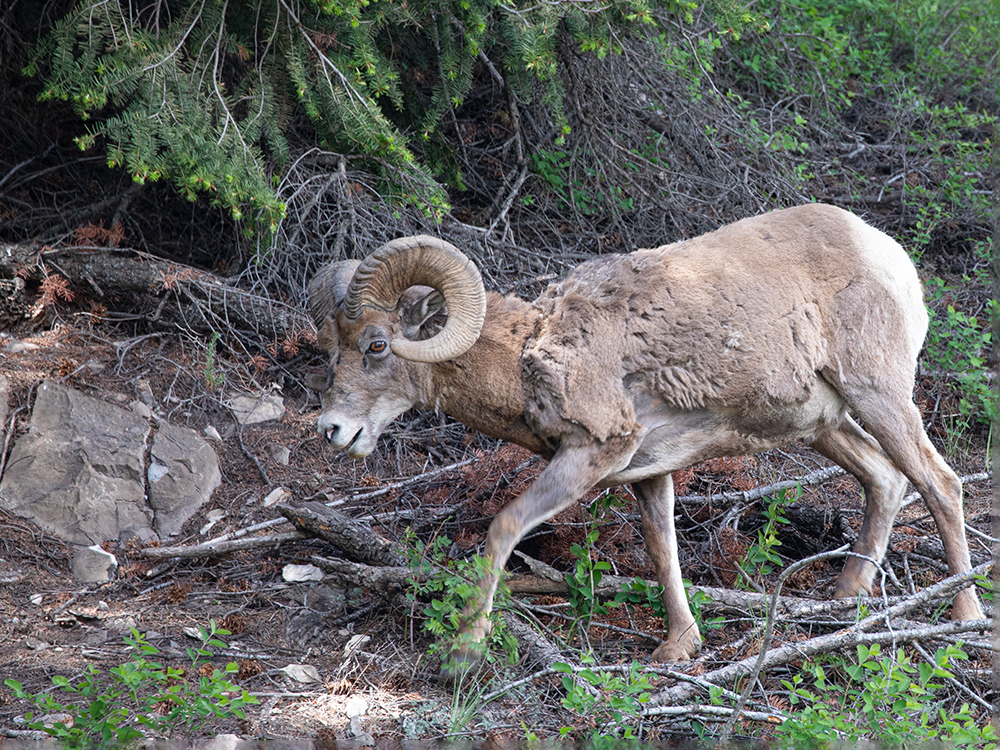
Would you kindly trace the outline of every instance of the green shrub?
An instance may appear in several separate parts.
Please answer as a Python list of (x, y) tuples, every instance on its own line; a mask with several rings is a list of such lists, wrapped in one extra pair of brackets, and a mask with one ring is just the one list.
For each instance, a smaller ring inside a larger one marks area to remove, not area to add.
[[(565, 695), (561, 701), (562, 705), (587, 721), (597, 724), (590, 736), (592, 744), (602, 739), (616, 739), (633, 740), (637, 738), (636, 729), (642, 714), (642, 706), (649, 701), (654, 687), (638, 662), (633, 661), (626, 669), (604, 668), (594, 665), (593, 657), (584, 657), (584, 663), (590, 666), (575, 670), (566, 663), (555, 663), (552, 668), (564, 674), (562, 679)], [(564, 736), (576, 731), (574, 727), (562, 727), (559, 732)]]
[(191, 663), (188, 668), (175, 668), (147, 657), (160, 657), (160, 651), (135, 629), (123, 640), (138, 654), (131, 660), (109, 670), (107, 675), (91, 663), (78, 680), (56, 675), (52, 678), (53, 690), (34, 694), (27, 692), (17, 680), (4, 680), (16, 697), (30, 701), (45, 714), (66, 715), (66, 719), (47, 722), (33, 712), (26, 714), (28, 728), (41, 731), (61, 741), (64, 747), (118, 746), (146, 737), (172, 736), (179, 733), (191, 733), (212, 718), (245, 718), (244, 706), (257, 704), (258, 700), (228, 679), (239, 670), (235, 662), (209, 672), (200, 668), (213, 656), (212, 648), (225, 648), (226, 644), (216, 636), (230, 634), (212, 621), (208, 630), (199, 627), (202, 643), (200, 647), (186, 649)]
[(824, 747), (839, 741), (877, 740), (894, 747), (904, 747), (920, 741), (941, 740), (957, 747), (973, 747), (982, 750), (997, 750), (997, 736), (987, 717), (976, 720), (968, 703), (962, 703), (957, 710), (947, 708), (941, 679), (954, 676), (949, 666), (955, 661), (969, 658), (959, 645), (940, 648), (933, 656), (934, 665), (923, 661), (915, 665), (901, 648), (895, 655), (883, 654), (879, 644), (869, 646), (859, 645), (857, 663), (844, 666), (837, 680), (821, 665), (812, 662), (804, 668), (810, 680), (799, 674), (782, 682), (789, 691), (792, 705), (798, 706), (775, 731), (785, 747)]
[[(430, 652), (438, 655), (446, 662), (455, 649), (462, 646), (460, 632), (465, 623), (465, 612), (468, 606), (478, 601), (480, 594), (480, 583), (489, 571), (490, 561), (477, 555), (470, 560), (447, 559), (445, 552), (452, 542), (446, 537), (440, 535), (425, 545), (408, 529), (407, 534), (408, 563), (412, 576), (407, 598), (415, 604), (418, 600), (430, 598), (430, 602), (421, 610), (424, 616), (423, 629), (437, 638)], [(504, 585), (500, 582), (497, 590), (494, 610), (490, 614), (492, 629), (484, 656), (487, 662), (495, 663), (501, 653), (509, 663), (517, 662), (517, 641), (506, 630), (498, 613), (507, 595)]]

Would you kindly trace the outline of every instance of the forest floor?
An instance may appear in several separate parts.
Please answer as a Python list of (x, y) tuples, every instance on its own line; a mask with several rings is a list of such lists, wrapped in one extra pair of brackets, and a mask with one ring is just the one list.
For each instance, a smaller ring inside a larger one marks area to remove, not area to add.
[[(119, 557), (118, 577), (107, 585), (83, 587), (70, 576), (70, 548), (21, 519), (0, 513), (0, 565), (7, 576), (0, 592), (0, 678), (17, 680), (33, 695), (50, 691), (54, 675), (76, 684), (93, 667), (110, 686), (110, 670), (137, 657), (124, 639), (135, 629), (161, 652), (156, 659), (181, 669), (189, 665), (186, 648), (199, 645), (190, 630), (213, 622), (231, 632), (211, 663), (239, 665), (233, 680), (257, 698), (242, 720), (216, 719), (192, 731), (195, 736), (231, 732), (244, 737), (314, 738), (323, 746), (385, 745), (400, 740), (466, 736), (486, 745), (522, 741), (528, 735), (558, 739), (560, 727), (575, 726), (574, 738), (584, 737), (603, 720), (599, 710), (585, 716), (566, 708), (563, 676), (542, 670), (536, 654), (522, 644), (519, 665), (495, 662), (457, 691), (438, 682), (434, 640), (424, 629), (424, 601), (407, 602), (408, 586), (392, 597), (342, 582), (290, 582), (282, 578), (286, 565), (339, 554), (328, 543), (308, 537), (211, 557), (149, 559), (138, 546), (105, 545)], [(481, 546), (490, 517), (527, 486), (544, 465), (520, 449), (486, 440), (439, 416), (408, 414), (383, 438), (377, 454), (357, 462), (338, 455), (316, 436), (317, 398), (301, 391), (284, 391), (286, 415), (278, 422), (239, 429), (223, 404), (233, 389), (250, 390), (267, 385), (220, 358), (218, 365), (226, 381), (213, 389), (204, 384), (205, 351), (173, 334), (129, 340), (111, 328), (85, 329), (65, 325), (23, 337), (38, 347), (0, 360), (12, 388), (9, 446), (27, 427), (33, 390), (44, 379), (58, 379), (94, 397), (134, 396), (137, 380), (149, 380), (162, 418), (200, 431), (212, 424), (224, 438), (216, 443), (224, 482), (179, 538), (161, 544), (195, 545), (281, 516), (263, 500), (280, 487), (290, 505), (317, 498), (372, 524), (381, 536), (404, 546), (446, 535), (452, 542), (440, 550), (443, 557), (458, 557)], [(764, 529), (766, 505), (739, 493), (808, 475), (829, 464), (803, 447), (752, 458), (717, 460), (677, 476), (682, 568), (694, 585), (753, 597), (737, 569)], [(598, 665), (646, 663), (665, 626), (645, 607), (616, 608), (575, 632), (564, 594), (515, 595), (508, 609), (521, 611), (567, 664), (581, 665), (589, 652)], [(807, 487), (775, 528), (783, 564), (839, 546), (860, 525), (862, 498), (855, 480), (840, 475)], [(935, 523), (920, 501), (908, 505), (897, 520), (887, 560), (904, 590), (888, 587), (887, 595), (899, 596), (942, 579)], [(703, 617), (723, 619), (706, 633), (702, 656), (676, 669), (694, 677), (755, 654), (760, 647), (763, 608), (709, 600), (703, 603)], [(642, 547), (633, 497), (624, 487), (599, 525), (594, 557), (610, 564), (608, 575), (653, 578), (651, 562)], [(975, 561), (988, 559), (991, 509), (984, 436), (957, 438), (935, 430), (953, 450), (948, 460), (960, 475), (978, 477), (965, 485), (965, 509)], [(525, 555), (569, 574), (579, 561), (572, 551), (592, 527), (587, 509), (588, 500), (544, 525), (518, 548)], [(964, 635), (969, 657), (957, 681), (983, 701), (991, 701), (989, 635)], [(783, 593), (795, 599), (824, 602), (831, 596), (840, 561), (814, 563), (790, 578)], [(761, 675), (753, 705), (778, 712), (789, 708), (788, 691), (780, 682), (800, 661)], [(637, 719), (646, 738), (692, 738), (693, 717), (666, 713)], [(26, 737), (23, 718), (33, 707), (0, 684), (0, 737)], [(826, 624), (779, 622), (773, 644), (801, 641), (842, 627), (828, 616)], [(737, 734), (767, 737), (768, 720), (738, 722)], [(649, 676), (653, 693), (681, 683), (665, 672)], [(295, 681), (288, 665), (310, 665), (319, 681)], [(286, 466), (271, 459), (268, 445), (286, 445), (292, 457)], [(943, 608), (934, 604), (913, 618), (933, 623)], [(754, 578), (770, 592), (780, 568)], [(247, 536), (261, 536), (293, 528), (277, 523)], [(929, 651), (956, 638), (944, 636), (924, 642)], [(515, 573), (531, 572), (517, 556), (510, 565)], [(210, 528), (205, 516), (214, 509), (224, 513)], [(857, 655), (852, 645), (839, 653), (850, 661)], [(976, 717), (989, 716), (981, 704), (973, 704)], [(928, 398), (922, 378), (917, 401)], [(956, 688), (954, 701), (969, 700)]]

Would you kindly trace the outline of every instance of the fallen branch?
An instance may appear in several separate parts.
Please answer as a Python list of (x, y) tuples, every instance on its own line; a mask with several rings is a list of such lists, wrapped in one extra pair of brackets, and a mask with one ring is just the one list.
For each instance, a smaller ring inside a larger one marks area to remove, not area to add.
[[(765, 712), (749, 710), (741, 710), (738, 714), (735, 709), (720, 706), (697, 704), (685, 706), (661, 706), (643, 709), (642, 716), (647, 717), (657, 716), (662, 717), (676, 717), (691, 718), (698, 717), (713, 721), (745, 719), (773, 724), (780, 724), (785, 721), (785, 717), (775, 712)], [(725, 746), (720, 742), (719, 747)]]
[[(993, 563), (985, 563), (961, 574), (946, 579), (899, 601), (885, 610), (871, 615), (848, 628), (801, 642), (790, 643), (768, 652), (760, 666), (761, 671), (817, 654), (828, 653), (859, 644), (890, 643), (929, 639), (958, 633), (987, 631), (992, 629), (992, 619), (947, 622), (942, 624), (869, 633), (877, 625), (902, 616), (916, 608), (930, 602), (949, 597), (972, 583), (974, 578), (985, 574)], [(701, 675), (702, 679), (721, 686), (732, 684), (738, 679), (751, 674), (760, 659), (758, 654), (743, 660)], [(671, 687), (653, 696), (652, 705), (677, 705), (688, 699), (695, 689), (688, 684)]]
[[(298, 532), (281, 532), (266, 536), (243, 539), (247, 534), (290, 523), (286, 517), (271, 519), (232, 531), (200, 544), (183, 547), (147, 547), (140, 552), (141, 556), (149, 558), (183, 557), (188, 558), (217, 556), (228, 552), (266, 547), (284, 542), (304, 539), (315, 535)], [(364, 500), (383, 495), (394, 490), (413, 485), (418, 483), (464, 467), (479, 460), (475, 457), (446, 466), (431, 470), (405, 480), (391, 484), (373, 491), (359, 493), (331, 500), (328, 493), (333, 490), (322, 490), (312, 496), (310, 500), (325, 500), (324, 505), (328, 507), (343, 505), (350, 502)], [(242, 540), (239, 545), (232, 542), (238, 539)]]
[(276, 509), (297, 527), (300, 531), (320, 538), (332, 544), (346, 555), (352, 561), (371, 565), (396, 567), (405, 566), (406, 560), (393, 543), (382, 538), (367, 524), (350, 517), (320, 503), (312, 502), (297, 506), (279, 504)]
[(143, 557), (156, 559), (167, 558), (184, 558), (213, 557), (237, 551), (278, 546), (285, 543), (309, 538), (309, 536), (298, 531), (291, 531), (263, 536), (230, 540), (219, 542), (209, 542), (197, 545), (173, 547), (147, 547), (141, 550), (139, 554)]
[(558, 647), (541, 632), (527, 623), (520, 617), (513, 613), (505, 612), (500, 615), (509, 633), (515, 637), (518, 641), (522, 658), (522, 664), (549, 669), (558, 661), (564, 658)]
[(385, 495), (395, 490), (412, 486), (426, 480), (435, 478), (441, 475), (464, 467), (477, 462), (479, 458), (473, 457), (456, 463), (434, 469), (406, 479), (379, 488), (374, 490), (334, 499), (330, 499), (330, 494), (338, 491), (331, 488), (321, 490), (307, 499), (322, 502), (329, 507), (333, 507), (356, 501), (366, 500)]
[(839, 465), (816, 470), (795, 479), (778, 482), (744, 491), (731, 491), (708, 495), (688, 495), (676, 497), (675, 502), (683, 504), (703, 504), (710, 501), (714, 502), (737, 501), (750, 502), (784, 490), (794, 489), (799, 486), (806, 486), (823, 483), (833, 478), (847, 474)]
[(743, 692), (739, 697), (734, 707), (734, 713), (726, 723), (720, 736), (720, 742), (726, 742), (762, 670), (766, 654), (770, 646), (774, 628), (776, 611), (780, 600), (780, 593), (787, 579), (797, 571), (815, 562), (841, 557), (848, 553), (847, 545), (837, 550), (813, 556), (799, 561), (782, 571), (776, 583), (770, 606), (768, 608), (764, 635), (758, 660), (755, 664)]
[(403, 588), (415, 581), (408, 567), (374, 566), (342, 559), (328, 558), (315, 555), (311, 557), (311, 562), (325, 572), (350, 586), (366, 588), (376, 593), (389, 597), (396, 597)]
[(230, 285), (219, 277), (192, 267), (166, 261), (137, 250), (84, 246), (55, 249), (28, 245), (4, 244), (0, 246), (0, 276), (11, 278), (18, 274), (28, 274), (28, 278), (40, 280), (44, 277), (43, 267), (52, 269), (64, 276), (75, 286), (93, 289), (101, 297), (111, 293), (153, 298), (171, 294), (197, 309), (209, 330), (218, 330), (219, 326), (212, 326), (210, 321), (224, 322), (230, 327), (253, 332), (269, 340), (277, 340), (294, 331), (311, 330), (310, 320), (303, 311)]

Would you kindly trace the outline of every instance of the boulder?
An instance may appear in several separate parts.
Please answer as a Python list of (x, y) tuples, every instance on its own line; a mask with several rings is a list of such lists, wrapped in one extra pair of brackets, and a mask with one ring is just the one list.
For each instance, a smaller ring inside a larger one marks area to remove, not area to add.
[(159, 426), (152, 444), (150, 468), (148, 474), (148, 503), (155, 515), (155, 528), (161, 536), (171, 536), (180, 533), (182, 525), (199, 509), (210, 500), (212, 493), (221, 483), (221, 473), (217, 455), (211, 445), (191, 430), (165, 423)]
[(143, 454), (150, 425), (131, 413), (49, 380), (38, 388), (29, 431), (15, 442), (0, 487), (0, 506), (30, 520), (60, 539), (87, 546), (117, 538), (122, 529), (152, 525), (153, 517), (145, 502)]
[(259, 396), (238, 395), (232, 398), (228, 405), (239, 424), (245, 426), (278, 420), (283, 417), (285, 410), (282, 398), (276, 394), (263, 394)]
[[(85, 546), (126, 537), (147, 539), (179, 533), (183, 523), (210, 499), (211, 493), (222, 482), (216, 455), (208, 443), (186, 428), (161, 423), (155, 431), (149, 421), (125, 409), (87, 395), (51, 380), (39, 386), (28, 432), (16, 441), (0, 484), (0, 506), (33, 522), (60, 539)], [(147, 445), (152, 460), (146, 465)]]

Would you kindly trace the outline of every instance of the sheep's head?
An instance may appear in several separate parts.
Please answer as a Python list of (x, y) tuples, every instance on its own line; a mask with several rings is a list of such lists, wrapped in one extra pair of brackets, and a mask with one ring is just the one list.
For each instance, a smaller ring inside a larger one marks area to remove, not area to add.
[(404, 237), (384, 245), (363, 261), (341, 261), (329, 264), (319, 271), (309, 285), (310, 310), (318, 328), (320, 345), (331, 354), (326, 375), (309, 378), (309, 387), (321, 392), (322, 410), (316, 429), (337, 449), (345, 449), (354, 458), (366, 456), (374, 449), (378, 436), (390, 421), (421, 401), (426, 392), (430, 364), (454, 358), (466, 352), (478, 338), (485, 315), (485, 292), (480, 275), (474, 264), (452, 245), (431, 236)]

